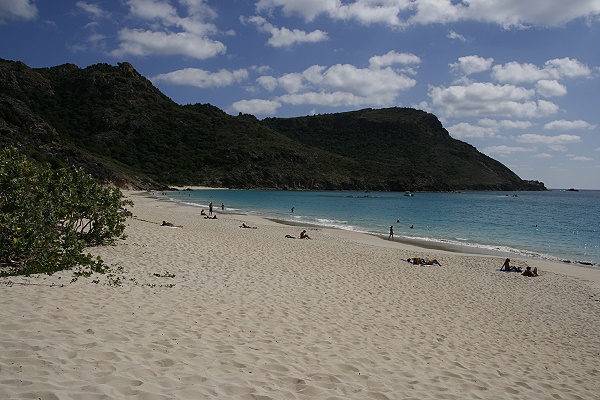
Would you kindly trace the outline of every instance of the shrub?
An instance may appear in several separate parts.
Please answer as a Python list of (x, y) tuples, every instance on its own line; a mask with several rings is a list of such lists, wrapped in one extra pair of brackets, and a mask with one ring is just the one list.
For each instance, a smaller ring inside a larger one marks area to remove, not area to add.
[(102, 186), (81, 169), (51, 169), (48, 164), (37, 164), (30, 161), (15, 148), (8, 148), (0, 151), (0, 267), (0, 275), (9, 275), (39, 273), (51, 274), (58, 271), (72, 268), (77, 265), (85, 265), (94, 270), (103, 270), (102, 260), (83, 253), (86, 247), (113, 243), (116, 238), (123, 235), (126, 216), (119, 209), (132, 201), (122, 199), (122, 194), (118, 188)]

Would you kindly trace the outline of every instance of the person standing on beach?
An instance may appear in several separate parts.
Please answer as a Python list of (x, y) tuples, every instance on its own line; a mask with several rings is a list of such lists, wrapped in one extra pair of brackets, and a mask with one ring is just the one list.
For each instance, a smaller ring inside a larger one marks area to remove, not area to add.
[(224, 211), (225, 205), (224, 207), (224, 203), (222, 203), (221, 206), (221, 210)]
[(291, 208), (291, 213), (294, 213), (294, 207)]
[(213, 213), (213, 204), (211, 201), (209, 204), (209, 215), (210, 217)]
[(390, 226), (390, 230), (388, 240), (393, 240), (394, 237), (393, 226), (394, 225)]

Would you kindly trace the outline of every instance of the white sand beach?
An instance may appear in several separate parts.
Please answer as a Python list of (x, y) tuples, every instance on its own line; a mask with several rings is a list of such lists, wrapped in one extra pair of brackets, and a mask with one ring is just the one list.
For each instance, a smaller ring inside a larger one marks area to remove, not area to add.
[[(203, 219), (198, 208), (160, 201), (143, 192), (125, 191), (136, 217), (127, 219), (126, 239), (113, 246), (91, 249), (114, 267), (112, 274), (81, 277), (73, 282), (71, 270), (48, 276), (0, 278), (0, 399), (370, 399), (600, 399), (600, 270), (533, 260), (516, 260), (516, 265), (538, 267), (541, 275), (534, 278), (498, 271), (503, 261), (500, 257), (455, 253), (413, 247), (371, 236), (335, 230), (307, 228), (312, 240), (288, 239), (287, 234), (298, 237), (301, 228), (243, 215), (219, 214), (216, 220)], [(410, 257), (435, 257), (443, 266), (414, 266), (401, 260)], [(160, 227), (164, 219), (183, 228)], [(239, 228), (242, 223), (258, 227), (254, 229)]]

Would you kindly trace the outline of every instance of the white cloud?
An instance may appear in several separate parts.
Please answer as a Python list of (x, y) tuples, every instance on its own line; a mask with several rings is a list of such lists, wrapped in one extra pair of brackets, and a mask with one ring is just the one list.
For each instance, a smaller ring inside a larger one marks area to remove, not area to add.
[(465, 37), (463, 35), (459, 34), (456, 32), (451, 30), (447, 35), (447, 37), (451, 39), (455, 39), (460, 41), (465, 42), (467, 41)]
[(199, 69), (190, 68), (180, 70), (155, 76), (149, 79), (153, 82), (162, 82), (174, 85), (188, 85), (203, 88), (223, 87), (232, 85), (232, 84), (241, 82), (247, 79), (249, 73), (244, 69), (230, 71), (222, 69), (214, 73)]
[(36, 18), (38, 14), (38, 10), (34, 2), (30, 0), (0, 0), (0, 24), (3, 24), (6, 20), (13, 19), (19, 19), (32, 20)]
[(593, 129), (597, 126), (582, 120), (569, 121), (565, 120), (556, 120), (548, 123), (544, 125), (544, 130), (560, 130), (564, 131), (568, 130), (585, 129)]
[(570, 160), (577, 161), (593, 161), (593, 158), (588, 157), (584, 156), (579, 156), (571, 154), (568, 154), (567, 156)]
[(338, 92), (311, 92), (283, 95), (277, 98), (282, 102), (294, 105), (304, 105), (302, 104), (318, 105), (335, 107), (348, 106), (361, 106), (366, 104), (370, 104), (368, 100), (363, 97), (358, 96), (352, 93), (336, 91)]
[(534, 1), (510, 0), (499, 1), (495, 0), (462, 1), (458, 2), (450, 0), (360, 0), (351, 1), (326, 0), (259, 0), (256, 4), (257, 11), (269, 13), (280, 7), (285, 16), (297, 15), (310, 22), (322, 14), (336, 20), (355, 20), (364, 24), (378, 23), (399, 27), (418, 24), (448, 23), (462, 21), (473, 21), (496, 24), (506, 28), (523, 28), (529, 26), (560, 26), (577, 19), (592, 19), (600, 16), (600, 5), (597, 0), (579, 0), (575, 1), (554, 0)]
[(178, 18), (176, 9), (167, 2), (159, 0), (127, 0), (126, 2), (129, 7), (130, 13), (131, 16), (147, 20), (162, 20), (173, 21)]
[(535, 101), (529, 100), (534, 95), (535, 91), (512, 85), (495, 85), (491, 83), (473, 83), (468, 85), (444, 87), (431, 87), (429, 93), (433, 104), (443, 115), (456, 117), (461, 116), (505, 116), (515, 118), (524, 118), (541, 117), (553, 114), (558, 111), (558, 106), (553, 103), (542, 100)]
[(507, 156), (515, 153), (528, 152), (535, 151), (532, 149), (521, 147), (513, 147), (502, 145), (500, 146), (493, 146), (485, 148), (482, 152), (488, 155), (492, 155), (495, 154), (503, 156)]
[(384, 24), (392, 26), (400, 26), (406, 24), (400, 19), (399, 14), (402, 8), (398, 2), (390, 1), (380, 1), (360, 0), (353, 3), (344, 3), (338, 2), (336, 9), (329, 13), (332, 18), (344, 20), (355, 20), (365, 25), (376, 24)]
[(347, 64), (337, 64), (325, 70), (319, 80), (321, 88), (326, 90), (347, 92), (356, 94), (360, 96), (372, 97), (375, 102), (378, 97), (382, 100), (381, 104), (386, 104), (394, 99), (400, 91), (406, 90), (412, 87), (416, 84), (415, 80), (404, 75), (397, 73), (390, 68), (378, 69), (374, 70), (370, 69), (363, 69)]
[(273, 92), (278, 86), (278, 79), (272, 76), (261, 76), (256, 80), (259, 85), (263, 87), (270, 92)]
[(473, 55), (474, 56), (467, 56), (459, 58), (457, 63), (449, 64), (452, 69), (453, 70), (466, 76), (475, 73), (477, 73), (489, 70), (493, 62), (493, 58), (485, 58)]
[(299, 15), (303, 17), (308, 21), (312, 21), (317, 16), (323, 13), (333, 13), (338, 6), (339, 8), (338, 0), (259, 0), (256, 4), (256, 8), (258, 12), (265, 11), (269, 12), (272, 9), (281, 7), (284, 14), (288, 16), (295, 15)]
[(550, 154), (546, 153), (540, 153), (534, 156), (536, 158), (547, 159), (552, 158), (554, 157)]
[(494, 128), (478, 126), (462, 122), (447, 128), (452, 137), (459, 139), (472, 138), (491, 138), (496, 136), (496, 132)]
[(569, 135), (565, 134), (556, 136), (548, 136), (536, 134), (524, 134), (517, 136), (516, 140), (523, 143), (532, 143), (530, 144), (539, 143), (549, 145), (560, 145), (574, 143), (581, 141), (581, 137), (576, 135)]
[(265, 18), (258, 16), (254, 16), (249, 18), (241, 18), (242, 22), (249, 22), (255, 24), (261, 31), (270, 33), (271, 35), (267, 42), (271, 47), (288, 47), (300, 43), (313, 43), (328, 40), (328, 35), (325, 31), (317, 30), (308, 33), (298, 29), (291, 30), (285, 27), (279, 28), (269, 23)]
[(554, 59), (545, 62), (543, 69), (533, 64), (527, 63), (510, 62), (502, 65), (497, 65), (492, 68), (492, 77), (498, 81), (504, 83), (517, 83), (534, 82), (542, 80), (552, 80), (568, 78), (585, 77), (591, 76), (592, 70), (586, 65), (577, 60), (568, 58)]
[(337, 64), (330, 67), (314, 65), (299, 73), (285, 74), (279, 77), (263, 76), (256, 79), (259, 85), (271, 92), (280, 89), (287, 92), (276, 99), (281, 102), (292, 104), (310, 104), (336, 107), (343, 106), (389, 106), (396, 105), (396, 99), (400, 92), (410, 89), (416, 84), (415, 80), (389, 67), (382, 67), (389, 64), (400, 63), (419, 63), (418, 57), (409, 54), (390, 52), (383, 56), (373, 57), (369, 60), (373, 68), (361, 68), (348, 64)]
[(200, 59), (205, 59), (213, 57), (226, 51), (226, 47), (221, 42), (211, 40), (211, 39), (184, 32), (176, 33), (157, 32), (131, 29), (124, 29), (119, 32), (119, 38), (121, 42), (118, 48), (112, 51), (110, 54), (117, 57), (122, 57), (128, 55), (142, 56), (155, 55), (182, 55)]
[(507, 120), (499, 120), (501, 121), (485, 118), (478, 121), (479, 125), (499, 129), (499, 128), (506, 129), (527, 129), (535, 125), (529, 121)]
[(301, 91), (304, 87), (304, 83), (303, 79), (304, 79), (302, 75), (297, 73), (290, 73), (283, 75), (277, 79), (278, 86), (284, 90), (289, 93), (295, 93)]
[(565, 146), (561, 145), (554, 144), (556, 145), (550, 145), (549, 148), (554, 151), (565, 152), (569, 149)]
[(233, 103), (228, 109), (229, 114), (245, 113), (255, 115), (268, 115), (276, 113), (277, 109), (281, 107), (281, 102), (276, 101), (257, 99), (251, 100), (243, 100)]
[(567, 94), (567, 90), (565, 86), (561, 84), (556, 80), (539, 80), (536, 85), (536, 89), (539, 95), (545, 97), (550, 97), (563, 96)]
[(421, 59), (417, 56), (411, 53), (398, 53), (392, 50), (384, 55), (380, 56), (374, 56), (369, 59), (369, 65), (371, 69), (379, 69), (383, 67), (391, 66), (395, 64), (410, 65), (421, 64)]
[(147, 25), (148, 27), (124, 28), (119, 31), (118, 37), (120, 41), (119, 47), (108, 54), (117, 57), (122, 57), (130, 55), (139, 56), (162, 55), (180, 55), (200, 59), (211, 58), (226, 51), (225, 44), (211, 39), (207, 35), (218, 32), (214, 25), (206, 22), (206, 19), (215, 18), (216, 14), (203, 0), (180, 0), (180, 4), (184, 7), (187, 14), (183, 17), (179, 16), (178, 11), (166, 1), (158, 0), (128, 0), (130, 21), (139, 22)]
[(101, 7), (96, 4), (93, 4), (82, 1), (79, 1), (75, 4), (78, 8), (92, 16), (94, 18), (101, 18), (105, 16), (105, 12), (101, 9)]

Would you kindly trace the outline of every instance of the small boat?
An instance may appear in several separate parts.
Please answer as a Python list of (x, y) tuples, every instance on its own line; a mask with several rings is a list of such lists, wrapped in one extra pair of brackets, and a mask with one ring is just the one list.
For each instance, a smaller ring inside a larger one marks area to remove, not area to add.
[(570, 188), (568, 189), (567, 190), (567, 191), (574, 192), (578, 192), (579, 190), (574, 188)]
[(404, 195), (404, 196), (411, 197), (414, 195), (410, 192), (408, 191), (406, 191)]

